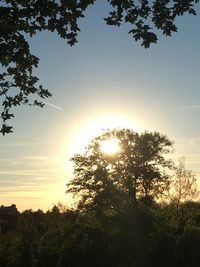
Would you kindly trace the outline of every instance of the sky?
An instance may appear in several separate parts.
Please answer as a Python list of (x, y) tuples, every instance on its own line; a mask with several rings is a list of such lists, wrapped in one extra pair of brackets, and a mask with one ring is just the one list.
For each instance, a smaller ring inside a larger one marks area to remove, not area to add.
[(185, 16), (177, 20), (178, 32), (170, 38), (163, 37), (160, 33), (158, 43), (145, 50), (128, 35), (128, 26), (117, 28), (106, 25), (103, 19), (108, 13), (108, 7), (105, 1), (98, 0), (96, 4), (90, 7), (86, 13), (86, 17), (80, 21), (81, 32), (78, 37), (78, 42), (74, 47), (70, 47), (64, 40), (60, 39), (54, 34), (46, 32), (40, 33), (30, 40), (31, 52), (40, 58), (40, 63), (36, 73), (44, 87), (48, 87), (53, 94), (52, 98), (48, 99), (45, 108), (19, 107), (15, 112), (15, 118), (12, 122), (14, 126), (14, 133), (4, 137), (0, 136), (0, 205), (7, 205), (16, 204), (19, 210), (30, 209), (36, 210), (40, 208), (44, 210), (50, 209), (55, 204), (61, 202), (66, 205), (70, 205), (72, 199), (65, 194), (66, 184), (73, 176), (73, 167), (70, 159), (74, 153), (81, 153), (92, 138), (101, 133), (103, 129), (118, 127), (132, 128), (136, 131), (157, 131), (168, 136), (174, 143), (174, 152), (172, 156), (175, 160), (182, 156), (186, 157), (186, 167), (192, 170), (200, 181), (200, 127), (199, 123), (200, 107), (200, 92), (199, 88), (200, 80), (199, 70), (200, 54), (199, 50), (200, 38), (199, 30), (200, 16)]

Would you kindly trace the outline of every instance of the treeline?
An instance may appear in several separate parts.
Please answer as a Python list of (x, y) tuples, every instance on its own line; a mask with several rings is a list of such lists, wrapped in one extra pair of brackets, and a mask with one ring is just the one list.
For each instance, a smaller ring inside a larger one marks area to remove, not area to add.
[(174, 203), (164, 204), (158, 204), (152, 201), (145, 205), (141, 199), (136, 209), (127, 209), (118, 213), (96, 208), (83, 211), (65, 209), (62, 205), (54, 206), (51, 211), (44, 212), (41, 210), (36, 211), (28, 210), (20, 213), (14, 205), (8, 207), (0, 206), (0, 266), (5, 267), (57, 267), (78, 267), (82, 266), (93, 267), (132, 267), (136, 266), (147, 267), (171, 267), (176, 266), (195, 267), (199, 267), (200, 257), (200, 202), (189, 202), (183, 203), (178, 206)]
[[(27, 210), (21, 213), (17, 209), (15, 205), (0, 208), (0, 266), (7, 267), (79, 267), (83, 266), (90, 267), (199, 267), (200, 261), (200, 211), (199, 192), (195, 175), (191, 171), (186, 169), (183, 158), (177, 167), (168, 156), (173, 144), (167, 137), (157, 132), (153, 133), (146, 132), (139, 134), (129, 129), (109, 131), (94, 139), (82, 155), (75, 155), (72, 159), (74, 166), (74, 177), (67, 183), (67, 192), (73, 194), (76, 199), (76, 208), (68, 209), (60, 204), (53, 207), (51, 211), (44, 212), (40, 210), (36, 211)], [(119, 149), (113, 154), (105, 153), (102, 149), (102, 145), (109, 140), (118, 140)]]

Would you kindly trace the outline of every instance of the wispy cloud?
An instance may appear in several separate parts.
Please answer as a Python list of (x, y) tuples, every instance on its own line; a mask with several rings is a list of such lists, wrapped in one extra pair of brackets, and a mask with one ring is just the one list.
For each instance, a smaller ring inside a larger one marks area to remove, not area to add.
[(16, 157), (7, 158), (9, 157), (3, 158), (1, 155), (0, 160), (0, 173), (1, 175), (1, 171), (13, 171), (14, 169), (18, 172), (21, 168), (22, 169), (24, 170), (24, 166), (26, 166), (26, 170), (29, 171), (29, 169), (32, 169), (33, 173), (35, 173), (35, 171), (41, 171), (39, 170), (46, 171), (52, 171), (52, 169), (59, 172), (61, 168), (62, 169), (66, 169), (66, 165), (67, 161), (63, 156), (57, 155), (26, 155), (23, 156), (19, 155), (14, 156)]
[(196, 104), (192, 105), (187, 105), (181, 106), (177, 109), (184, 110), (191, 110), (200, 109), (200, 104)]
[(41, 143), (32, 142), (28, 143), (30, 142), (20, 142), (18, 143), (12, 142), (8, 143), (0, 143), (0, 147), (19, 147), (34, 146), (41, 145)]
[[(30, 183), (24, 184), (25, 183), (20, 183), (13, 185), (9, 185), (1, 186), (0, 189), (0, 198), (4, 196), (8, 197), (10, 195), (14, 197), (18, 196), (20, 197), (24, 196), (25, 197), (31, 197), (39, 196), (40, 194), (41, 197), (48, 196), (48, 198), (54, 198), (57, 193), (62, 191), (61, 189), (63, 188), (63, 194), (65, 191), (62, 184), (58, 182), (59, 183), (37, 184)], [(51, 194), (56, 194), (54, 195)]]
[[(7, 185), (11, 186), (18, 185), (24, 185), (29, 186), (33, 185), (32, 186), (40, 184), (38, 182), (39, 179), (35, 178), (37, 179), (34, 179), (34, 182), (32, 182), (25, 180), (20, 179), (16, 180), (7, 179), (1, 180), (0, 181), (0, 185), (1, 183), (0, 191), (4, 186), (4, 189)], [(41, 178), (42, 183), (43, 182), (47, 182), (46, 181), (52, 182), (52, 179), (45, 178)]]
[(53, 169), (37, 170), (21, 170), (5, 171), (0, 171), (0, 175), (13, 175), (30, 176), (44, 176), (45, 174), (45, 177), (56, 177), (59, 175), (55, 174), (50, 174), (45, 172), (48, 172), (61, 171), (61, 169), (57, 168), (58, 169)]
[(46, 156), (40, 155), (42, 156), (27, 156), (21, 157), (18, 159), (23, 160), (37, 160), (41, 161), (46, 160), (59, 160), (63, 158), (60, 156)]
[(186, 151), (186, 150), (188, 151), (195, 152), (195, 153), (200, 151), (199, 149), (200, 147), (200, 138), (199, 138), (193, 137), (195, 138), (187, 139), (188, 138), (182, 139), (178, 139), (175, 144), (175, 150), (179, 150)]
[(30, 192), (28, 193), (37, 192), (43, 192), (48, 190), (50, 188), (48, 188), (44, 185), (27, 185), (19, 186), (20, 185), (13, 187), (9, 186), (0, 188), (0, 192), (3, 193), (1, 192), (6, 192), (7, 194), (13, 192), (27, 192), (25, 193)]
[(44, 101), (45, 104), (50, 106), (61, 111), (63, 111), (63, 108), (60, 107), (51, 103)]

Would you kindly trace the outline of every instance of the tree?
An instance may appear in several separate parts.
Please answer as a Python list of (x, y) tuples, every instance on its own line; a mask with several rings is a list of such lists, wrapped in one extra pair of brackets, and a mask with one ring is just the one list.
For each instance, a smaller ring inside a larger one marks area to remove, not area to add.
[[(88, 206), (102, 206), (114, 210), (119, 210), (120, 205), (123, 209), (123, 204), (137, 206), (138, 199), (144, 199), (146, 204), (149, 199), (157, 199), (169, 185), (169, 177), (166, 173), (166, 169), (171, 168), (173, 164), (171, 160), (167, 159), (165, 155), (169, 153), (173, 143), (165, 136), (157, 132), (151, 133), (146, 132), (139, 134), (129, 129), (116, 130), (108, 131), (94, 139), (87, 148), (86, 152), (82, 155), (77, 154), (71, 159), (74, 163), (74, 178), (69, 182), (67, 191), (79, 197), (78, 202), (80, 208), (85, 208)], [(119, 150), (114, 154), (107, 154), (101, 151), (101, 142), (105, 140), (114, 139), (119, 140)]]
[[(196, 222), (196, 218), (198, 221), (199, 208), (199, 204), (194, 202), (199, 195), (199, 190), (198, 190), (196, 177), (191, 170), (186, 169), (185, 164), (185, 158), (183, 157), (179, 159), (178, 165), (174, 168), (175, 172), (173, 176), (172, 174), (170, 185), (166, 193), (166, 199), (169, 204), (165, 207), (164, 212), (166, 221), (169, 221), (169, 225), (173, 232), (174, 244), (174, 253), (177, 262), (176, 266), (183, 266), (185, 262), (187, 262), (186, 266), (196, 266), (197, 259), (200, 255), (194, 253), (195, 249), (192, 248), (193, 245), (199, 243), (199, 238), (196, 238), (195, 235), (199, 236), (199, 232), (198, 227), (195, 226)], [(193, 251), (193, 257), (189, 256), (191, 251)]]
[(168, 197), (175, 214), (174, 219), (175, 217), (174, 225), (177, 225), (177, 229), (178, 236), (181, 236), (184, 232), (185, 225), (186, 225), (193, 215), (191, 211), (193, 209), (189, 206), (192, 206), (194, 201), (198, 198), (199, 194), (199, 190), (198, 190), (196, 177), (191, 170), (187, 170), (185, 166), (185, 159), (180, 157), (178, 166), (176, 166), (175, 170), (175, 174), (172, 178), (170, 185), (170, 187), (168, 193)]
[[(77, 35), (80, 30), (78, 26), (78, 20), (84, 16), (84, 11), (91, 5), (95, 3), (95, 0), (60, 0), (56, 1), (42, 0), (0, 0), (0, 62), (2, 66), (0, 76), (0, 93), (2, 104), (2, 110), (1, 115), (2, 123), (2, 127), (0, 131), (3, 135), (13, 131), (13, 127), (8, 125), (7, 121), (15, 116), (11, 108), (24, 104), (33, 105), (44, 107), (44, 102), (40, 101), (51, 96), (49, 91), (38, 84), (38, 78), (33, 75), (33, 71), (38, 65), (40, 59), (31, 54), (27, 37), (36, 35), (37, 32), (47, 30), (53, 32), (57, 32), (59, 36), (67, 41), (69, 45), (74, 45), (77, 41)], [(161, 0), (150, 1), (144, 0), (137, 0), (133, 1), (127, 0), (108, 0), (112, 10), (109, 15), (105, 20), (108, 25), (120, 26), (123, 22), (131, 25), (130, 33), (136, 41), (141, 40), (141, 45), (147, 48), (151, 44), (157, 42), (156, 30), (161, 30), (163, 34), (168, 36), (177, 31), (175, 21), (177, 16), (181, 16), (186, 13), (196, 15), (195, 9), (200, 0)], [(35, 99), (32, 101), (32, 94)]]
[(175, 169), (175, 173), (170, 184), (171, 184), (168, 193), (168, 198), (179, 207), (182, 204), (190, 201), (194, 201), (199, 195), (199, 191), (197, 185), (197, 181), (196, 177), (191, 170), (187, 170), (185, 166), (185, 161), (184, 157), (179, 159), (179, 163), (176, 167)]

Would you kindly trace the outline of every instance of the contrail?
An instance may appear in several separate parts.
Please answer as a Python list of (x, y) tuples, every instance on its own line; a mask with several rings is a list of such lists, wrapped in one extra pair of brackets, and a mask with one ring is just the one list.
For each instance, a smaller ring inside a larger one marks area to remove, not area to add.
[(59, 110), (63, 111), (64, 110), (60, 107), (45, 101), (43, 101), (44, 103), (50, 106)]

